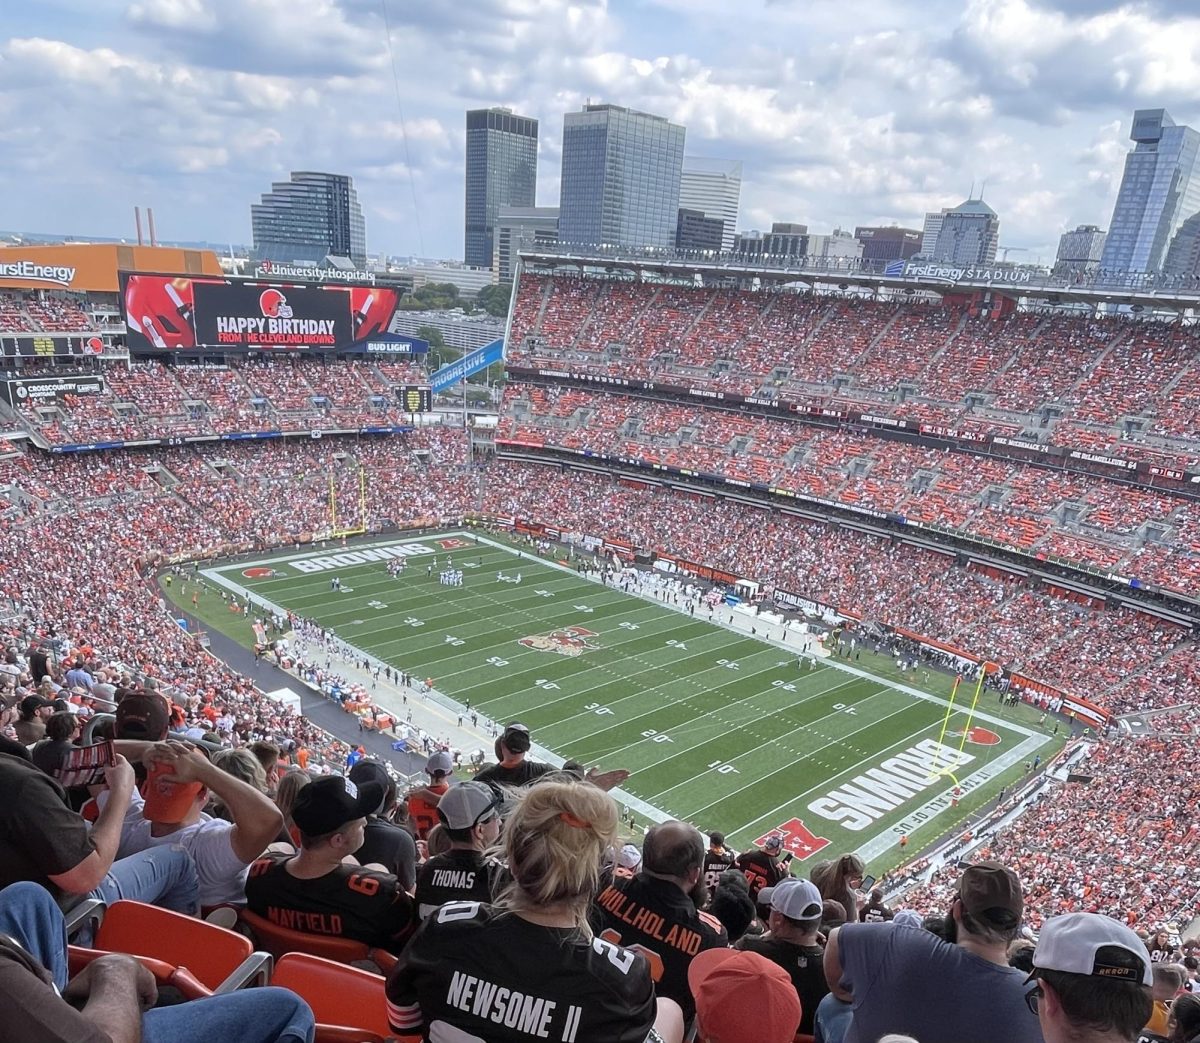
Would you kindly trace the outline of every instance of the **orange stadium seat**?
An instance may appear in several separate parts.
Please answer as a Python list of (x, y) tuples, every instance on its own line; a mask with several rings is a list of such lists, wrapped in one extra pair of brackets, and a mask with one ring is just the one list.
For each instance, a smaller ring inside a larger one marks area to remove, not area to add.
[(276, 966), (270, 984), (290, 989), (309, 1003), (318, 1022), (316, 1043), (348, 1043), (352, 1040), (362, 1043), (385, 1039), (391, 1035), (387, 1014), (384, 976), (306, 953), (292, 952), (282, 956)]
[(386, 973), (398, 962), (393, 954), (351, 939), (308, 934), (279, 926), (243, 907), (239, 912), (239, 922), (250, 931), (259, 945), (279, 960), (289, 953), (303, 953), (341, 964), (371, 963)]

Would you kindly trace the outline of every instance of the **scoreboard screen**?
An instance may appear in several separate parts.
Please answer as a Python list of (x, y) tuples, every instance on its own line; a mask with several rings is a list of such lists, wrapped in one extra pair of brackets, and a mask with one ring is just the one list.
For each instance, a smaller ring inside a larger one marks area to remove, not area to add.
[(409, 413), (427, 412), (431, 410), (432, 402), (431, 388), (427, 386), (400, 386), (396, 388), (398, 402), (402, 410)]

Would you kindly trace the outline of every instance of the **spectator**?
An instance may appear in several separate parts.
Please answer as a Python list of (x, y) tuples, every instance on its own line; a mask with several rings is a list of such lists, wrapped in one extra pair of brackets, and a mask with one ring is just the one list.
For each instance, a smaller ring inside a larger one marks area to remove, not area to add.
[(418, 838), (424, 840), (438, 822), (437, 807), (439, 799), (449, 788), (454, 772), (453, 761), (449, 753), (439, 751), (431, 755), (427, 761), (424, 770), (430, 779), (429, 785), (411, 790), (406, 799), (411, 821)]
[(745, 876), (734, 867), (723, 872), (710, 896), (708, 910), (724, 926), (731, 944), (744, 937), (755, 922), (756, 907), (749, 894), (749, 884)]
[(751, 897), (756, 899), (763, 888), (772, 886), (784, 878), (788, 873), (787, 866), (780, 863), (779, 856), (782, 850), (782, 838), (777, 835), (770, 835), (763, 843), (762, 849), (743, 853), (736, 858), (735, 865), (746, 877), (749, 883)]
[(361, 864), (379, 866), (399, 879), (401, 886), (411, 894), (415, 884), (416, 848), (414, 839), (407, 829), (388, 821), (388, 815), (396, 802), (396, 786), (386, 768), (378, 761), (361, 760), (349, 772), (349, 779), (361, 788), (366, 783), (374, 783), (383, 789), (383, 795), (380, 805), (368, 814), (363, 843), (356, 856)]
[(1200, 996), (1193, 994), (1186, 994), (1176, 999), (1172, 1007), (1170, 1043), (1197, 1043), (1200, 1039)]
[(518, 721), (507, 726), (496, 742), (496, 755), (499, 763), (476, 774), (477, 781), (510, 786), (525, 786), (555, 770), (551, 765), (525, 759), (531, 747), (531, 740), (529, 729)]
[(701, 952), (692, 960), (688, 970), (688, 983), (696, 1002), (698, 1043), (791, 1043), (802, 1016), (801, 1002), (786, 971), (775, 963), (756, 953), (717, 948)]
[(26, 746), (31, 746), (45, 737), (47, 720), (54, 712), (54, 702), (33, 694), (22, 699), (19, 705), (19, 717), (14, 726), (17, 740)]
[(31, 760), (30, 750), (22, 743), (11, 737), (6, 733), (16, 719), (18, 711), (15, 697), (9, 698), (0, 692), (0, 754), (15, 756), (25, 760)]
[(858, 890), (862, 884), (865, 866), (861, 858), (854, 854), (847, 854), (834, 861), (824, 862), (814, 867), (810, 874), (810, 878), (820, 891), (823, 898), (840, 902), (845, 909), (847, 922), (859, 922), (861, 903)]
[[(846, 1043), (871, 1043), (889, 1031), (906, 1030), (924, 1043), (1040, 1043), (1039, 1026), (1024, 1002), (1021, 974), (1007, 965), (1007, 947), (1019, 930), (1023, 906), (1020, 885), (1014, 873), (997, 863), (984, 862), (965, 868), (947, 919), (950, 938), (945, 942), (930, 934), (889, 923), (845, 925), (830, 936), (825, 952), (825, 972), (832, 991), (853, 1004), (853, 1018), (845, 1037)], [(978, 1017), (980, 1009), (989, 1011), (986, 1019)]]
[[(122, 828), (118, 857), (127, 857), (143, 851), (178, 845), (190, 854), (196, 866), (201, 909), (244, 904), (247, 871), (252, 862), (260, 857), (282, 828), (282, 815), (263, 792), (216, 766), (203, 752), (180, 742), (172, 740), (152, 746), (142, 758), (148, 770), (146, 799), (135, 789), (131, 792)], [(229, 814), (229, 820), (210, 816), (203, 811), (211, 798), (219, 801)], [(102, 808), (108, 798), (103, 794), (100, 801)]]
[[(593, 786), (553, 779), (519, 793), (505, 826), (503, 848), (513, 880), (493, 904), (448, 904), (423, 923), (387, 980), (388, 1012), (393, 1030), (402, 1035), (423, 1034), (422, 1038), (486, 1038), (491, 1043), (527, 1040), (533, 1033), (504, 1026), (506, 1011), (528, 1010), (539, 1037), (576, 1040), (576, 1043), (644, 1043), (656, 1019), (650, 967), (643, 956), (589, 935), (588, 906), (599, 885), (602, 856), (614, 844), (618, 821), (615, 802)], [(484, 793), (467, 789), (452, 807), (458, 823), (458, 802), (470, 810)]]
[(723, 873), (734, 866), (737, 854), (726, 847), (724, 834), (718, 831), (709, 833), (709, 846), (705, 853), (704, 868), (704, 878), (706, 886), (711, 890), (715, 890)]
[(291, 817), (291, 813), (296, 797), (302, 788), (312, 781), (311, 776), (306, 772), (298, 768), (291, 768), (280, 779), (275, 798), (276, 805), (283, 816), (286, 839), (292, 843), (293, 847), (299, 848), (300, 838), (299, 831)]
[(378, 783), (365, 783), (360, 789), (341, 775), (318, 778), (300, 790), (292, 807), (292, 816), (302, 835), (299, 854), (270, 854), (254, 863), (246, 883), (247, 908), (279, 925), (301, 932), (346, 937), (399, 953), (415, 921), (412, 901), (395, 876), (343, 861), (361, 848), (368, 814), (379, 807), (385, 795)]
[(1151, 997), (1153, 1004), (1152, 1012), (1143, 1029), (1143, 1034), (1165, 1039), (1169, 1033), (1169, 1021), (1172, 1003), (1182, 991), (1186, 978), (1183, 968), (1174, 964), (1152, 963), (1153, 980), (1151, 990)]
[(104, 772), (111, 802), (99, 814), (91, 829), (68, 805), (60, 785), (29, 762), (0, 754), (0, 792), (6, 797), (0, 804), (0, 887), (22, 880), (42, 884), (67, 908), (76, 897), (89, 895), (110, 904), (124, 897), (139, 900), (191, 915), (197, 911), (197, 876), (192, 858), (179, 847), (164, 848), (116, 859), (124, 813), (134, 788), (134, 770), (122, 755)]
[(437, 811), (450, 844), (448, 852), (428, 858), (417, 872), (415, 899), (420, 919), (425, 920), (440, 907), (452, 901), (492, 902), (501, 873), (501, 864), (484, 854), (496, 841), (500, 832), (500, 798), (490, 787), (476, 781), (468, 781), (453, 787), (441, 797)]
[(158, 997), (155, 979), (135, 958), (122, 954), (107, 954), (94, 960), (69, 982), (63, 915), (45, 890), (32, 883), (14, 883), (0, 891), (0, 1005), (10, 1026), (19, 1026), (10, 1038), (24, 1040), (103, 1041), (117, 1043), (211, 1043), (215, 1040), (236, 1040), (240, 1043), (308, 1043), (314, 1032), (314, 1017), (307, 1004), (293, 993), (281, 988), (257, 988), (151, 1009)]
[(249, 744), (246, 748), (258, 761), (263, 771), (265, 791), (269, 796), (274, 796), (278, 782), (278, 773), (280, 757), (280, 750), (277, 744), (261, 740), (257, 740)]
[(55, 712), (46, 721), (46, 737), (34, 747), (31, 753), (33, 762), (49, 775), (53, 776), (73, 747), (81, 732), (79, 717), (72, 712)]
[(881, 889), (873, 888), (870, 893), (868, 902), (861, 909), (859, 915), (859, 921), (871, 923), (889, 921), (893, 920), (894, 916), (893, 912), (884, 902), (884, 896)]
[(1029, 979), (1037, 979), (1037, 987), (1029, 995), (1029, 1006), (1037, 1012), (1046, 1043), (1132, 1043), (1152, 1012), (1151, 989), (1153, 976), (1145, 947), (1131, 929), (1103, 915), (1087, 913), (1073, 913), (1049, 919), (1044, 926), (1034, 956), (1034, 969)]
[(641, 870), (635, 875), (616, 870), (612, 883), (602, 890), (595, 904), (606, 935), (626, 946), (641, 945), (656, 953), (662, 970), (656, 969), (657, 994), (678, 1002), (688, 1022), (696, 1010), (687, 983), (687, 967), (696, 954), (705, 949), (727, 946), (728, 938), (722, 923), (710, 913), (699, 911), (706, 899), (702, 873), (705, 844), (701, 833), (688, 823), (669, 821), (651, 826), (643, 841)]
[(1011, 943), (1008, 948), (1008, 965), (1027, 974), (1033, 971), (1033, 954), (1036, 946), (1034, 942), (1025, 938), (1018, 938)]
[(820, 892), (812, 882), (789, 878), (760, 892), (760, 900), (766, 900), (770, 906), (767, 935), (757, 938), (743, 938), (735, 947), (757, 953), (779, 966), (788, 974), (798, 996), (803, 1015), (796, 1033), (812, 1034), (815, 1015), (820, 1002), (830, 990), (826, 982), (823, 964), (823, 949), (818, 940), (822, 907)]

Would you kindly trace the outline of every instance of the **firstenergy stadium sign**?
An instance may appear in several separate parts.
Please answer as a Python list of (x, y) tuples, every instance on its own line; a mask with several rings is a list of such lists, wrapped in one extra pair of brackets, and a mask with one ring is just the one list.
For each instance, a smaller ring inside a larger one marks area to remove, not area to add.
[(65, 287), (69, 287), (74, 280), (77, 269), (71, 266), (44, 265), (28, 260), (12, 262), (0, 262), (0, 279), (9, 279), (43, 283)]

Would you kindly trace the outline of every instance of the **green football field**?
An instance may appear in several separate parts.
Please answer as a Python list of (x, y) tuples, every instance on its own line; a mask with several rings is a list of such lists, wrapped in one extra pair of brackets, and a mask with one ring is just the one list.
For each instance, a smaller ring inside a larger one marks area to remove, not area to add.
[[(417, 677), (432, 678), (438, 692), (502, 724), (518, 718), (532, 729), (536, 754), (577, 759), (590, 766), (628, 768), (633, 774), (618, 794), (639, 821), (679, 816), (706, 830), (722, 829), (739, 850), (778, 832), (798, 861), (858, 849), (877, 873), (900, 862), (899, 836), (908, 834), (914, 847), (947, 831), (1022, 772), (1022, 764), (1057, 747), (1042, 731), (996, 715), (996, 697), (985, 695), (967, 729), (973, 687), (961, 686), (957, 703), (867, 673), (869, 654), (857, 662), (801, 664), (795, 652), (707, 621), (707, 608), (695, 615), (585, 579), (568, 566), (465, 533), (371, 542), (346, 549), (286, 553), (204, 571), (210, 581), (269, 605), (289, 609), (334, 630), (345, 643)], [(437, 578), (449, 555), (464, 574), (463, 587), (444, 586)], [(387, 575), (387, 559), (403, 554), (408, 565), (399, 579)]]

